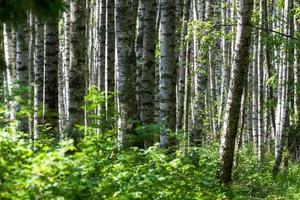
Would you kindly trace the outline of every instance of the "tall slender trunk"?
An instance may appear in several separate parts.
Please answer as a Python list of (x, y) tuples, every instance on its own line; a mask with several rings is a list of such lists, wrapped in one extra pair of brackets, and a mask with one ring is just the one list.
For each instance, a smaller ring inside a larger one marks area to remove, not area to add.
[[(65, 112), (64, 106), (65, 108), (64, 101), (64, 89), (65, 85), (63, 73), (63, 69), (64, 61), (63, 63), (64, 52), (64, 48), (65, 50), (63, 39), (60, 38), (59, 41), (59, 55), (58, 74), (57, 73), (58, 78), (58, 120), (59, 136), (60, 140), (63, 140), (65, 136), (65, 135), (63, 132), (65, 121)], [(64, 31), (64, 28), (61, 27), (59, 30), (59, 35), (63, 35)], [(61, 20), (64, 22), (64, 19)]]
[[(204, 133), (205, 127), (204, 129), (205, 113), (205, 94), (207, 83), (206, 69), (201, 62), (201, 64), (200, 65), (197, 61), (199, 56), (197, 52), (198, 48), (200, 50), (202, 44), (199, 41), (196, 36), (196, 31), (198, 30), (194, 30), (194, 64), (195, 77), (194, 78), (195, 101), (194, 105), (195, 105), (194, 111), (195, 109), (194, 118), (195, 120), (193, 129), (192, 134), (192, 139), (193, 143), (200, 145), (203, 142), (204, 138)], [(199, 4), (194, 14), (194, 18), (196, 18), (202, 21), (205, 20), (205, 0), (201, 0), (197, 3)]]
[(107, 91), (110, 92), (114, 92), (115, 90), (115, 19), (114, 14), (115, 16), (114, 8), (115, 10), (115, 5), (114, 1), (107, 0), (106, 13), (106, 59), (107, 79)]
[(226, 184), (231, 182), (232, 167), (233, 163), (235, 143), (235, 139), (237, 134), (238, 128), (238, 124), (240, 116), (241, 100), (247, 74), (247, 70), (249, 65), (249, 51), (251, 39), (251, 29), (252, 29), (250, 25), (253, 6), (253, 0), (241, 0), (239, 5), (238, 20), (237, 30), (235, 51), (232, 71), (231, 72), (231, 79), (229, 91), (227, 101), (226, 108), (226, 112), (224, 122), (224, 132), (221, 140), (220, 153), (220, 166), (219, 177), (221, 182)]
[(248, 87), (246, 92), (247, 92), (248, 99), (247, 110), (248, 110), (247, 115), (247, 120), (248, 134), (247, 138), (249, 143), (252, 144), (253, 144), (253, 130), (252, 132), (253, 126), (253, 108), (252, 110), (253, 104), (253, 97), (252, 99), (253, 91), (252, 93), (253, 87), (252, 81), (253, 79), (253, 69), (252, 71), (250, 67), (248, 70), (248, 82), (247, 80)]
[(191, 52), (190, 45), (188, 42), (186, 45), (186, 49), (185, 68), (185, 87), (184, 92), (185, 90), (184, 99), (184, 109), (183, 126), (185, 143), (187, 144), (187, 147), (190, 146), (190, 140), (189, 125), (190, 113), (191, 95), (191, 84), (192, 80), (191, 73), (190, 56)]
[[(13, 122), (16, 120), (16, 104), (15, 99), (13, 96), (13, 91), (14, 87), (13, 87), (16, 80), (16, 73), (15, 52), (15, 47), (16, 42), (15, 33), (14, 29), (9, 25), (4, 23), (3, 27), (4, 49), (4, 53), (6, 69), (5, 74), (5, 85), (4, 89), (5, 93), (5, 98), (8, 114), (7, 118), (9, 122)], [(11, 123), (11, 127), (13, 132), (16, 133), (16, 127)]]
[[(160, 96), (159, 92), (160, 72), (159, 74), (160, 69), (159, 56), (156, 56), (155, 74), (155, 86), (154, 107), (155, 107), (154, 118), (155, 123), (158, 124), (160, 121), (160, 116), (159, 118), (160, 112), (160, 99), (159, 101)], [(158, 7), (156, 22), (155, 30), (156, 38), (157, 38), (156, 40), (157, 44), (159, 40), (160, 40), (159, 35), (160, 26), (161, 12), (160, 0), (157, 0), (157, 9)]]
[(58, 114), (57, 116), (58, 110), (58, 50), (59, 46), (58, 29), (58, 22), (54, 21), (50, 21), (45, 24), (45, 61), (44, 70), (45, 78), (44, 76), (45, 81), (44, 90), (44, 110), (46, 122), (53, 128), (55, 132), (57, 132), (58, 118)]
[[(295, 88), (294, 86), (295, 93), (294, 98), (295, 106), (294, 111), (295, 109), (297, 120), (297, 122), (300, 126), (300, 96), (298, 88), (300, 87), (300, 47), (299, 43), (300, 42), (296, 43), (295, 54), (295, 61), (294, 76)], [(295, 25), (295, 33), (299, 33), (300, 31), (300, 21), (299, 16), (295, 17), (294, 21)], [(300, 6), (300, 2), (299, 0), (295, 0), (295, 7), (299, 7)]]
[[(105, 50), (106, 36), (106, 0), (99, 0), (99, 5), (100, 5), (98, 13), (99, 14), (98, 21), (99, 19), (98, 34), (98, 40), (99, 47), (98, 51), (99, 53), (98, 58), (98, 62), (96, 66), (98, 65), (98, 90), (105, 93), (106, 78), (106, 71), (105, 60), (106, 54)], [(105, 103), (103, 105), (99, 105), (99, 106), (97, 110), (98, 114), (97, 115), (101, 117), (99, 118), (101, 119), (97, 120), (97, 124), (101, 125), (99, 130), (103, 132), (107, 129), (107, 118), (106, 113), (105, 106), (107, 99), (104, 99)]]
[[(209, 111), (210, 129), (211, 129), (213, 133), (213, 137), (216, 137), (216, 130), (215, 113), (217, 112), (215, 108), (216, 96), (216, 89), (215, 76), (215, 72), (213, 60), (213, 52), (212, 50), (213, 46), (209, 44), (207, 55), (205, 55), (206, 59), (206, 63), (208, 71), (208, 79), (209, 81), (207, 91), (207, 96), (209, 104)], [(213, 20), (213, 1), (209, 0), (206, 1), (206, 5), (205, 20), (209, 21)]]
[[(300, 126), (300, 95), (299, 91), (300, 83), (300, 45), (299, 41), (295, 43), (295, 46), (293, 54), (294, 58), (294, 102), (295, 120), (295, 124), (298, 129)], [(295, 134), (290, 134), (288, 139), (289, 143), (289, 151), (292, 159), (295, 161), (299, 162), (300, 160), (300, 150), (299, 152), (300, 146), (300, 139), (299, 135), (294, 133)], [(293, 21), (294, 19), (294, 30), (296, 34), (299, 34), (300, 30), (300, 21), (299, 16), (295, 15)], [(295, 5), (295, 9), (296, 8), (300, 6), (300, 0), (296, 0), (294, 1)]]
[(180, 41), (179, 64), (178, 80), (177, 91), (177, 99), (176, 120), (176, 130), (178, 131), (182, 129), (183, 127), (183, 123), (184, 103), (185, 83), (185, 77), (186, 59), (187, 54), (186, 43), (185, 38), (187, 33), (189, 16), (190, 14), (191, 0), (184, 0), (183, 19), (182, 18), (181, 33)]
[(34, 107), (33, 128), (33, 138), (32, 136), (33, 144), (33, 148), (35, 148), (35, 140), (37, 139), (39, 132), (39, 125), (41, 125), (41, 120), (42, 114), (41, 116), (41, 111), (43, 100), (43, 76), (44, 54), (44, 24), (40, 22), (40, 20), (36, 18), (35, 21), (35, 43), (34, 64)]
[[(176, 102), (175, 93), (176, 95), (175, 86), (175, 70), (176, 72), (175, 63), (175, 4), (175, 0), (161, 0), (160, 5), (161, 12), (160, 31), (160, 87), (160, 121), (165, 127), (171, 131), (175, 131), (176, 119)], [(161, 130), (160, 143), (161, 147), (166, 147), (169, 142), (168, 136), (165, 130)]]
[(99, 63), (101, 62), (100, 57), (101, 46), (100, 45), (100, 37), (102, 37), (103, 36), (100, 29), (101, 11), (100, 9), (101, 5), (101, 0), (97, 0), (90, 4), (89, 4), (87, 9), (89, 13), (88, 17), (87, 18), (87, 27), (89, 39), (89, 44), (88, 48), (89, 56), (88, 55), (89, 63), (88, 67), (89, 71), (89, 78), (88, 83), (89, 81), (88, 89), (92, 86), (97, 86), (101, 84), (97, 82), (100, 80), (99, 69)]
[(114, 111), (114, 107), (115, 99), (112, 95), (115, 90), (115, 2), (113, 1), (107, 0), (106, 3), (106, 50), (105, 48), (106, 55), (105, 60), (106, 64), (106, 93), (105, 91), (106, 97), (106, 106), (107, 118), (113, 115)]
[[(228, 27), (224, 26), (222, 29), (222, 40), (221, 38), (222, 46), (222, 66), (221, 85), (221, 96), (220, 98), (221, 100), (218, 112), (217, 127), (215, 128), (220, 129), (221, 127), (223, 114), (225, 107), (225, 103), (227, 95), (228, 86), (227, 81), (228, 83), (228, 70), (229, 66), (228, 59), (228, 41), (226, 41), (226, 37), (228, 33)], [(227, 9), (228, 4), (227, 0), (222, 0), (221, 3), (221, 18), (222, 24), (226, 24), (228, 22), (227, 17), (228, 17), (227, 14), (228, 7)]]
[[(29, 69), (28, 71), (29, 65), (29, 31), (28, 24), (26, 23), (20, 26), (19, 26), (16, 32), (16, 70), (17, 88), (19, 89), (21, 100), (20, 102), (17, 102), (18, 106), (18, 111), (22, 110), (22, 106), (28, 106), (28, 101), (29, 97), (28, 92), (23, 88), (29, 86), (28, 77)], [(28, 120), (27, 115), (22, 115), (18, 117), (20, 121), (18, 124), (18, 128), (22, 131), (27, 132), (28, 130)]]
[(138, 112), (140, 113), (141, 106), (140, 102), (142, 97), (141, 96), (140, 92), (141, 88), (141, 82), (143, 58), (143, 42), (144, 36), (145, 16), (145, 5), (147, 1), (143, 0), (139, 0), (138, 10), (137, 17), (136, 36), (135, 46), (136, 60), (137, 67), (136, 72), (136, 96), (138, 107)]
[[(267, 128), (266, 137), (264, 138), (269, 139), (270, 139), (274, 137), (275, 133), (275, 113), (274, 109), (275, 101), (274, 95), (273, 93), (274, 89), (272, 84), (267, 84), (266, 93), (267, 110), (267, 120), (269, 125)], [(268, 80), (272, 77), (274, 76), (274, 65), (272, 62), (272, 53), (274, 50), (273, 46), (267, 43), (265, 46), (266, 46), (266, 48), (264, 52), (265, 56), (265, 61), (266, 67), (265, 72), (266, 70), (266, 80)], [(269, 7), (269, 10), (265, 9), (264, 12), (264, 16), (273, 15), (273, 7), (272, 3)], [(268, 29), (272, 30), (273, 28), (273, 24), (268, 22), (270, 21), (266, 19), (265, 21), (265, 25), (266, 29)], [(266, 38), (270, 34), (269, 31), (266, 31), (265, 36), (266, 34)], [(265, 4), (269, 5), (266, 1)], [(267, 7), (266, 5), (264, 6)]]
[(260, 22), (259, 26), (261, 29), (260, 31), (259, 29), (258, 46), (258, 60), (257, 64), (258, 84), (258, 158), (260, 161), (263, 159), (264, 147), (264, 141), (265, 137), (264, 128), (264, 112), (263, 108), (264, 104), (264, 64), (265, 63), (264, 56), (265, 46), (263, 43), (264, 35), (265, 35), (262, 29), (266, 29), (265, 24), (266, 26), (266, 21), (265, 10), (267, 9), (266, 4), (266, 0), (260, 0), (259, 5), (260, 18)]
[[(255, 30), (254, 38), (253, 38), (255, 41), (253, 45), (253, 50), (252, 69), (253, 78), (252, 81), (252, 120), (253, 142), (253, 148), (256, 155), (258, 152), (258, 62), (257, 64), (258, 56), (258, 30)], [(254, 10), (256, 10), (256, 4), (254, 4)]]
[[(286, 138), (286, 129), (288, 118), (288, 83), (287, 85), (289, 74), (289, 52), (288, 48), (285, 48), (283, 60), (283, 65), (279, 65), (278, 78), (278, 98), (277, 103), (278, 101), (276, 112), (276, 127), (275, 150), (275, 162), (272, 170), (275, 175), (278, 171), (282, 160), (282, 156), (285, 144)], [(291, 11), (291, 0), (285, 0), (284, 13), (285, 20), (284, 21), (284, 30), (283, 30), (286, 35), (290, 34), (289, 12)], [(285, 46), (289, 44), (289, 40), (287, 37)]]
[[(247, 83), (248, 81), (247, 79), (245, 86), (244, 85), (244, 90), (242, 98), (241, 107), (241, 114), (240, 112), (241, 117), (239, 127), (239, 137), (237, 151), (239, 151), (244, 144), (248, 143), (249, 139), (246, 137), (248, 137), (247, 132), (243, 129), (245, 129), (246, 119), (246, 114), (248, 103), (248, 94), (247, 89), (248, 91), (248, 87)], [(248, 79), (248, 76), (247, 77)]]
[(143, 37), (143, 46), (142, 61), (143, 59), (141, 71), (140, 106), (140, 119), (143, 124), (149, 124), (154, 123), (154, 103), (155, 81), (155, 42), (156, 42), (155, 38), (156, 34), (152, 34), (155, 32), (156, 8), (156, 0), (145, 1), (145, 9)]
[(73, 0), (70, 5), (70, 60), (69, 83), (69, 115), (68, 124), (69, 136), (73, 138), (76, 145), (80, 137), (79, 132), (76, 127), (76, 125), (84, 124), (84, 112), (82, 108), (84, 104), (85, 88), (86, 90), (85, 84), (86, 62), (86, 1), (84, 0), (77, 1)]
[[(28, 93), (30, 98), (28, 98), (28, 105), (29, 107), (33, 107), (33, 100), (34, 100), (33, 96), (34, 91), (34, 87), (32, 83), (34, 83), (34, 67), (35, 41), (35, 17), (32, 12), (30, 12), (29, 23), (30, 29), (29, 48), (29, 57), (28, 76), (28, 81), (30, 84)], [(34, 135), (33, 120), (34, 122), (33, 117), (34, 113), (32, 111), (29, 115), (28, 124), (28, 130), (31, 138), (33, 138)]]
[(63, 14), (63, 22), (64, 26), (60, 29), (62, 36), (63, 34), (60, 44), (61, 58), (61, 62), (59, 66), (58, 73), (58, 88), (59, 114), (59, 122), (60, 138), (62, 139), (66, 137), (66, 133), (68, 124), (69, 112), (69, 101), (70, 103), (69, 94), (69, 81), (70, 59), (70, 2), (66, 2), (67, 7), (64, 13)]
[(104, 92), (105, 90), (105, 50), (106, 34), (105, 30), (106, 22), (106, 0), (98, 0), (100, 1), (100, 5), (99, 28), (98, 32), (99, 42), (99, 66), (98, 71), (99, 69), (98, 78), (98, 88), (99, 90)]
[(136, 21), (138, 1), (133, 2), (129, 0), (116, 0), (116, 37), (117, 41), (118, 73), (118, 104), (120, 117), (119, 120), (119, 126), (120, 130), (118, 136), (119, 148), (125, 148), (132, 145), (132, 135), (137, 119), (137, 106), (135, 85), (136, 81), (136, 68), (135, 47), (135, 43)]
[[(3, 89), (4, 89), (4, 79), (5, 69), (6, 65), (5, 65), (4, 48), (3, 31), (3, 25), (4, 24), (0, 23), (0, 88)], [(4, 95), (0, 95), (0, 102), (1, 104), (4, 103)]]

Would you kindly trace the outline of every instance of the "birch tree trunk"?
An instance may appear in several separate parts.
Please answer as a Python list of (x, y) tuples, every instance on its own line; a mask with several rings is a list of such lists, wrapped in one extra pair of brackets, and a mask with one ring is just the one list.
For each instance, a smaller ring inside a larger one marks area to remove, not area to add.
[(37, 139), (39, 132), (39, 125), (41, 125), (42, 114), (43, 92), (43, 77), (44, 55), (44, 24), (40, 22), (40, 20), (36, 18), (35, 21), (35, 43), (34, 64), (34, 107), (33, 128), (33, 135), (32, 139), (33, 144), (33, 148), (35, 148), (35, 140)]
[[(295, 55), (295, 60), (294, 77), (295, 86), (294, 88), (295, 92), (294, 98), (295, 96), (294, 102), (295, 100), (295, 108), (296, 116), (298, 120), (297, 122), (300, 126), (300, 98), (299, 89), (298, 89), (300, 86), (300, 46), (298, 41), (298, 45), (296, 42)], [(296, 16), (294, 20), (295, 26), (295, 33), (299, 33), (300, 31), (300, 22), (299, 15), (297, 18)], [(300, 5), (300, 0), (295, 0), (295, 7), (299, 7)]]
[[(115, 113), (114, 112), (115, 100), (113, 92), (115, 91), (115, 2), (110, 0), (107, 0), (106, 3), (106, 48), (105, 50), (106, 54), (105, 60), (106, 70), (106, 93), (105, 91), (106, 99), (106, 108), (107, 118)], [(112, 95), (110, 98), (108, 96)]]
[[(289, 53), (288, 46), (284, 46), (286, 47), (284, 53), (283, 61), (283, 65), (279, 65), (278, 76), (278, 98), (277, 103), (278, 101), (276, 112), (276, 127), (275, 150), (275, 162), (272, 170), (275, 175), (278, 171), (282, 160), (282, 156), (285, 144), (286, 136), (286, 130), (288, 115), (288, 85), (287, 83), (289, 75), (288, 73), (289, 63)], [(289, 13), (291, 10), (291, 0), (285, 0), (284, 9), (284, 33), (288, 36), (290, 33)], [(284, 45), (288, 45), (289, 39), (286, 40)]]
[[(228, 41), (226, 41), (226, 37), (228, 33), (228, 27), (224, 26), (222, 29), (222, 40), (221, 38), (222, 46), (222, 67), (221, 86), (221, 100), (218, 112), (217, 127), (215, 128), (220, 129), (221, 127), (222, 121), (224, 109), (225, 109), (225, 103), (227, 95), (228, 85), (228, 70), (229, 66), (228, 55), (228, 47), (229, 49)], [(227, 17), (228, 19), (227, 12), (228, 8), (226, 7), (230, 4), (228, 4), (227, 0), (222, 0), (221, 3), (221, 18), (222, 24), (226, 24), (228, 22)]]
[(110, 92), (114, 92), (115, 88), (115, 16), (114, 18), (115, 13), (114, 8), (115, 10), (115, 5), (114, 1), (107, 0), (106, 2), (107, 4), (106, 9), (106, 60), (107, 80), (107, 91)]
[(82, 125), (84, 121), (84, 111), (82, 108), (83, 104), (84, 106), (85, 87), (86, 57), (86, 19), (86, 0), (75, 1), (77, 0), (72, 0), (70, 6), (70, 61), (69, 84), (69, 115), (68, 124), (69, 136), (74, 139), (74, 144), (76, 145), (80, 137), (79, 132), (76, 127), (76, 125)]
[[(29, 100), (28, 102), (29, 96), (26, 90), (24, 90), (24, 87), (29, 86), (28, 78), (29, 68), (29, 42), (28, 44), (29, 38), (29, 30), (28, 25), (30, 25), (26, 23), (20, 26), (19, 26), (16, 32), (16, 70), (17, 88), (19, 89), (21, 99), (17, 102), (18, 104), (18, 111), (22, 110), (22, 106), (28, 106)], [(18, 117), (20, 121), (19, 123), (18, 121), (18, 129), (25, 132), (28, 131), (28, 117), (23, 115)]]
[(132, 145), (133, 141), (131, 135), (133, 132), (135, 124), (137, 120), (137, 106), (135, 85), (136, 81), (136, 69), (135, 46), (135, 37), (136, 27), (137, 5), (137, 1), (132, 2), (131, 0), (116, 0), (116, 31), (118, 66), (118, 106), (120, 116), (119, 121), (119, 128), (118, 138), (119, 148), (125, 148)]
[[(159, 56), (156, 56), (155, 74), (155, 87), (154, 104), (155, 109), (154, 114), (154, 120), (157, 125), (160, 121), (160, 96), (159, 92), (160, 74), (160, 69)], [(157, 0), (158, 9), (157, 14), (155, 32), (157, 40), (158, 41), (160, 40), (159, 35), (160, 25), (161, 13), (160, 4), (160, 0)]]
[(227, 101), (226, 108), (226, 112), (224, 122), (224, 130), (223, 135), (221, 140), (220, 153), (220, 165), (219, 178), (221, 182), (227, 184), (231, 182), (232, 167), (233, 163), (235, 143), (235, 139), (237, 134), (238, 128), (238, 124), (240, 116), (241, 103), (241, 99), (246, 78), (249, 64), (249, 51), (251, 39), (251, 29), (252, 29), (250, 25), (253, 6), (253, 0), (241, 0), (239, 5), (237, 30), (235, 50), (233, 65), (231, 73), (231, 79), (229, 91)]
[(146, 0), (145, 3), (144, 29), (143, 32), (143, 46), (142, 61), (140, 89), (140, 118), (142, 123), (146, 125), (154, 123), (154, 109), (155, 111), (154, 103), (155, 81), (155, 44), (156, 40), (154, 32), (155, 32), (156, 12), (157, 8), (156, 4), (156, 0)]
[[(266, 87), (267, 92), (266, 96), (267, 106), (267, 121), (269, 125), (267, 128), (267, 130), (266, 134), (269, 133), (266, 137), (266, 139), (270, 139), (274, 137), (275, 133), (275, 126), (276, 128), (275, 121), (275, 113), (274, 109), (275, 101), (274, 95), (273, 93), (274, 89), (272, 84), (267, 84), (267, 89)], [(272, 61), (272, 54), (271, 54), (274, 50), (273, 46), (269, 44), (266, 44), (266, 48), (264, 52), (265, 53), (266, 69), (266, 80), (268, 80), (274, 76), (274, 65)], [(264, 11), (264, 15), (266, 16), (270, 15), (272, 16), (274, 11), (273, 10), (273, 6), (274, 6), (271, 1), (271, 5), (269, 5), (269, 10), (265, 9)], [(265, 22), (265, 26), (266, 28), (271, 30), (274, 28), (271, 22), (270, 24), (268, 19)], [(266, 31), (266, 36), (269, 36), (269, 31)], [(265, 3), (268, 5), (267, 1)]]
[[(200, 65), (197, 61), (200, 53), (197, 53), (198, 48), (200, 50), (202, 44), (199, 42), (196, 36), (196, 31), (198, 30), (194, 30), (194, 48), (196, 48), (194, 51), (194, 69), (195, 73), (194, 80), (195, 99), (194, 108), (195, 111), (194, 116), (194, 124), (192, 132), (192, 142), (197, 145), (199, 145), (203, 143), (205, 135), (204, 134), (205, 108), (205, 95), (207, 83), (206, 69), (201, 62), (201, 64)], [(205, 20), (205, 2), (204, 0), (200, 0), (199, 2), (198, 0), (198, 6), (196, 12), (195, 10), (194, 18), (203, 21)], [(196, 0), (194, 3), (197, 4)]]
[(45, 24), (45, 59), (44, 72), (45, 76), (44, 89), (44, 111), (46, 122), (49, 123), (50, 127), (54, 129), (55, 132), (57, 132), (58, 118), (57, 114), (58, 112), (58, 50), (59, 46), (58, 35), (58, 22), (54, 21), (50, 21)]
[[(299, 128), (300, 126), (300, 95), (299, 91), (300, 85), (300, 48), (299, 41), (295, 43), (294, 56), (294, 96), (295, 108), (294, 106), (296, 122), (295, 123), (296, 127)], [(300, 162), (300, 137), (295, 134), (290, 134), (289, 137), (289, 151), (293, 160), (299, 162)], [(298, 34), (299, 37), (300, 29), (300, 21), (299, 14), (298, 16), (294, 16), (294, 26), (295, 32), (297, 35), (294, 35), (297, 37)], [(300, 5), (300, 0), (296, 0), (294, 1), (295, 5), (294, 5), (297, 9)]]
[(59, 34), (63, 36), (61, 37), (60, 38), (60, 60), (58, 71), (58, 102), (59, 122), (59, 128), (60, 138), (63, 139), (66, 137), (67, 120), (69, 116), (69, 91), (69, 78), (70, 56), (70, 39), (69, 35), (70, 31), (70, 2), (66, 2), (66, 9), (64, 13), (63, 12), (63, 17), (62, 21), (64, 25), (64, 26), (60, 27), (59, 32)]
[[(161, 0), (160, 5), (161, 12), (160, 31), (160, 64), (161, 62), (160, 71), (160, 119), (161, 123), (165, 126), (165, 128), (171, 131), (175, 131), (176, 119), (176, 102), (175, 93), (176, 95), (175, 86), (175, 70), (176, 72), (175, 63), (175, 4), (175, 0)], [(162, 130), (160, 137), (160, 143), (161, 147), (165, 147), (169, 144), (168, 136), (166, 130)]]
[(135, 43), (136, 61), (137, 66), (136, 75), (136, 97), (138, 104), (138, 112), (142, 112), (140, 110), (140, 104), (141, 96), (140, 92), (141, 88), (141, 82), (143, 58), (143, 40), (144, 36), (145, 16), (145, 5), (147, 1), (145, 0), (139, 0), (138, 11), (137, 18), (136, 39)]
[[(212, 47), (213, 47), (213, 43), (208, 46), (208, 51), (206, 56), (205, 54), (207, 60), (208, 78), (209, 82), (207, 90), (207, 100), (209, 104), (209, 113), (210, 127), (213, 133), (213, 137), (216, 137), (216, 130), (215, 113), (218, 111), (215, 109), (216, 95), (216, 89), (215, 76), (215, 72), (213, 60), (213, 56)], [(205, 21), (209, 21), (213, 20), (213, 1), (209, 0), (207, 0), (206, 2), (206, 6)]]
[[(258, 86), (258, 61), (258, 43), (259, 43), (258, 39), (259, 33), (258, 35), (258, 30), (254, 30), (254, 35), (253, 40), (254, 40), (253, 44), (252, 59), (252, 84), (252, 118), (253, 144), (253, 148), (256, 155), (258, 154)], [(252, 9), (256, 10), (257, 9), (257, 5), (258, 4), (254, 3), (254, 8)]]
[(184, 99), (184, 111), (183, 124), (184, 136), (185, 142), (188, 148), (190, 145), (190, 140), (189, 125), (190, 113), (191, 95), (191, 85), (192, 79), (191, 75), (190, 56), (191, 52), (190, 45), (188, 42), (186, 45), (186, 49), (185, 68), (185, 87), (184, 92), (185, 90)]
[(264, 103), (264, 55), (265, 46), (263, 43), (263, 39), (264, 34), (263, 29), (266, 29), (265, 24), (266, 26), (266, 21), (265, 10), (267, 9), (266, 4), (266, 0), (260, 0), (259, 5), (260, 21), (259, 25), (261, 29), (259, 30), (258, 47), (258, 61), (257, 65), (258, 83), (258, 130), (258, 159), (260, 162), (263, 158), (264, 148), (264, 140), (265, 136), (264, 131), (264, 113), (263, 109)]
[(191, 4), (191, 0), (184, 0), (183, 19), (182, 17), (181, 35), (180, 39), (179, 66), (178, 81), (177, 92), (177, 99), (176, 120), (176, 130), (179, 131), (183, 128), (183, 119), (184, 103), (185, 83), (185, 76), (186, 60), (186, 54), (187, 56), (185, 41), (185, 37), (187, 33), (188, 26), (188, 22), (190, 13)]
[[(30, 32), (29, 39), (29, 56), (28, 75), (28, 82), (30, 83), (28, 92), (30, 97), (28, 101), (28, 105), (32, 108), (34, 103), (33, 100), (34, 86), (31, 84), (34, 83), (34, 63), (35, 45), (35, 17), (32, 12), (30, 12), (29, 21)], [(35, 113), (30, 113), (28, 121), (28, 129), (31, 138), (33, 138), (34, 134), (33, 121), (33, 114)]]
[[(5, 69), (5, 65), (4, 48), (3, 31), (3, 25), (4, 24), (0, 23), (0, 88), (3, 89), (4, 89), (4, 81)], [(4, 95), (2, 96), (0, 96), (0, 103), (4, 103)]]
[(4, 42), (3, 40), (4, 48), (4, 53), (6, 69), (4, 77), (5, 86), (4, 87), (6, 107), (8, 112), (7, 117), (8, 120), (11, 124), (11, 128), (14, 134), (16, 133), (16, 126), (11, 122), (15, 122), (16, 118), (16, 104), (15, 99), (13, 96), (13, 91), (14, 87), (13, 87), (16, 80), (16, 72), (15, 53), (16, 43), (15, 32), (13, 28), (9, 25), (5, 24), (3, 24), (3, 36)]
[(100, 5), (99, 28), (98, 32), (99, 42), (99, 66), (98, 71), (99, 69), (98, 78), (98, 87), (99, 91), (105, 91), (105, 50), (106, 34), (105, 30), (106, 22), (106, 0), (98, 0), (100, 1)]
[[(99, 19), (98, 34), (98, 49), (99, 54), (98, 58), (98, 62), (96, 66), (98, 65), (98, 89), (99, 91), (104, 93), (105, 95), (106, 75), (106, 70), (105, 61), (106, 55), (105, 51), (106, 35), (106, 0), (99, 0), (99, 5), (100, 5), (98, 13), (99, 14), (98, 21)], [(100, 116), (100, 119), (96, 120), (98, 125), (102, 124), (101, 125), (99, 131), (103, 132), (103, 131), (107, 130), (107, 118), (106, 114), (105, 106), (107, 99), (103, 100), (105, 101), (104, 105), (99, 105), (99, 106), (97, 110), (97, 115)], [(89, 19), (92, 20), (94, 19)]]

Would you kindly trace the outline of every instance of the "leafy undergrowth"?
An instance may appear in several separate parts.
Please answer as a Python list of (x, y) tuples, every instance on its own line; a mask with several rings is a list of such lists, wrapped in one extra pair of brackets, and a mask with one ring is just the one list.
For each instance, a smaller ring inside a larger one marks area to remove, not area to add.
[(27, 144), (19, 140), (13, 141), (0, 136), (0, 199), (109, 199), (178, 199), (182, 200), (189, 199), (300, 199), (300, 166), (290, 164), (288, 171), (280, 173), (277, 177), (272, 177), (270, 171), (272, 163), (272, 156), (266, 156), (265, 162), (258, 167), (256, 159), (246, 147), (239, 153), (239, 163), (234, 172), (234, 182), (230, 188), (222, 187), (215, 178), (218, 158), (218, 145), (211, 144), (204, 147), (191, 149), (187, 152), (178, 151), (174, 153), (167, 153), (155, 146), (145, 150), (134, 148), (119, 153), (114, 146), (113, 137), (94, 136), (85, 138), (80, 145), (80, 150), (72, 154), (74, 148), (71, 141), (62, 143), (54, 148), (45, 146), (35, 152), (31, 151)]

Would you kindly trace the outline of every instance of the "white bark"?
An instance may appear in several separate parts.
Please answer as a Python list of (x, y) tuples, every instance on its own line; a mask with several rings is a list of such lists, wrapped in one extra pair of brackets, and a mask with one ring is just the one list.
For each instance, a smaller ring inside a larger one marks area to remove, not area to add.
[[(176, 117), (176, 110), (175, 87), (175, 52), (175, 0), (161, 0), (160, 5), (161, 12), (160, 31), (160, 94), (160, 120), (161, 124), (165, 126), (165, 128), (171, 131), (175, 131)], [(167, 146), (169, 142), (167, 134), (165, 130), (162, 130), (160, 137), (160, 145), (163, 147)]]

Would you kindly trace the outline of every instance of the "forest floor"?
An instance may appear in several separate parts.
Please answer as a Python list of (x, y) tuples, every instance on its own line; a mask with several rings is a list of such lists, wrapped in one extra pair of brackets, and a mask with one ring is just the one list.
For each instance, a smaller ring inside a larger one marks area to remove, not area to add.
[(239, 152), (233, 174), (233, 184), (229, 187), (221, 186), (216, 179), (216, 173), (218, 157), (218, 145), (214, 143), (206, 145), (200, 148), (191, 148), (185, 151), (179, 150), (172, 153), (167, 153), (156, 146), (143, 150), (135, 148), (120, 152), (115, 147), (113, 137), (93, 136), (86, 136), (79, 146), (79, 150), (74, 147), (70, 141), (53, 145), (47, 142), (38, 144), (39, 151), (32, 151), (29, 144), (20, 139), (14, 140), (0, 135), (0, 199), (100, 199), (181, 199), (273, 199), (295, 199), (300, 200), (300, 164), (290, 163), (288, 169), (283, 169), (276, 177), (272, 176), (271, 169), (273, 162), (273, 156), (267, 152), (263, 163), (259, 164), (250, 147), (245, 147)]

